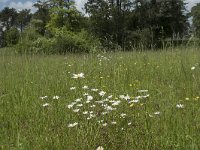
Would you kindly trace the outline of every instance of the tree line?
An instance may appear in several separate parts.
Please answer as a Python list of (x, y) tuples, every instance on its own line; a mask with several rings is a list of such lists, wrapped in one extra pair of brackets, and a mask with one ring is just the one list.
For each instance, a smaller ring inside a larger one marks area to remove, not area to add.
[[(184, 0), (88, 0), (85, 5), (85, 13), (82, 13), (77, 10), (74, 0), (38, 0), (33, 6), (38, 9), (35, 13), (31, 13), (31, 11), (26, 9), (20, 10), (16, 10), (12, 8), (5, 7), (0, 13), (0, 46), (2, 47), (15, 45), (19, 50), (21, 52), (36, 52), (55, 53), (78, 52), (84, 52), (95, 51), (99, 49), (114, 50), (118, 49), (125, 50), (130, 50), (140, 48), (149, 48), (153, 49), (162, 47), (166, 43), (170, 43), (174, 41), (180, 41), (184, 39), (188, 39), (192, 35), (198, 38), (200, 37), (200, 3), (193, 7), (191, 12), (186, 11), (186, 4)], [(187, 19), (192, 16), (193, 18), (192, 27)]]

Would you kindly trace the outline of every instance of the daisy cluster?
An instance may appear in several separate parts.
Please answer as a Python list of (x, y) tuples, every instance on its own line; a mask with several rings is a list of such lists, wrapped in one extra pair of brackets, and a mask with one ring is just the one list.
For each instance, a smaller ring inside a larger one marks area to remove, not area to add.
[[(81, 88), (85, 91), (82, 94), (82, 96), (74, 100), (70, 103), (66, 107), (71, 110), (74, 115), (81, 116), (86, 120), (91, 121), (89, 120), (93, 120), (97, 121), (103, 128), (109, 124), (114, 125), (118, 123), (113, 119), (119, 118), (124, 119), (128, 117), (128, 114), (127, 114), (121, 110), (119, 110), (120, 105), (122, 106), (126, 105), (131, 106), (137, 103), (139, 103), (146, 99), (151, 95), (148, 94), (148, 90), (139, 90), (138, 93), (140, 93), (140, 96), (132, 97), (127, 94), (125, 95), (114, 96), (110, 94), (103, 90), (95, 88), (90, 88), (86, 85)], [(78, 125), (78, 121), (74, 121), (69, 124), (68, 127), (74, 127)], [(78, 89), (76, 87), (71, 87), (70, 90)], [(127, 124), (128, 126), (132, 124), (133, 123), (129, 122)]]

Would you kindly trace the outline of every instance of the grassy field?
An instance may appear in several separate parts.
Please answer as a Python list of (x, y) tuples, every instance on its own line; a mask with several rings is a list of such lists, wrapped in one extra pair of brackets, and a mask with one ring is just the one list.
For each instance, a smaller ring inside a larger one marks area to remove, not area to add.
[(100, 145), (106, 150), (141, 150), (145, 149), (152, 150), (168, 150), (172, 149), (183, 150), (196, 150), (200, 149), (200, 62), (200, 49), (184, 48), (165, 51), (149, 52), (124, 52), (83, 55), (69, 54), (65, 56), (37, 56), (17, 55), (13, 53), (8, 49), (0, 49), (0, 149), (4, 150), (11, 149), (15, 150), (22, 149), (26, 150), (31, 149), (41, 150), (48, 149), (83, 150), (96, 150)]

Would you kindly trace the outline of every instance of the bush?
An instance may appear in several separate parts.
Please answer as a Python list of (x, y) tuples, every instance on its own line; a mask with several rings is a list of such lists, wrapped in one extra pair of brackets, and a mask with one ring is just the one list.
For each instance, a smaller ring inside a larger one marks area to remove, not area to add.
[(87, 32), (83, 30), (80, 32), (74, 32), (70, 31), (65, 28), (61, 28), (59, 29), (55, 29), (53, 33), (52, 34), (52, 38), (50, 38), (44, 37), (37, 33), (37, 31), (30, 29), (26, 30), (22, 37), (22, 39), (18, 45), (17, 46), (18, 52), (23, 53), (32, 53), (37, 54), (35, 53), (55, 54), (64, 54), (68, 52), (78, 53), (83, 52), (96, 52), (98, 48), (99, 50), (100, 44), (100, 43), (97, 39), (92, 36)]
[(15, 45), (17, 44), (19, 40), (20, 34), (18, 29), (14, 27), (10, 28), (9, 30), (5, 31), (5, 35), (6, 45), (10, 46)]
[(83, 30), (80, 32), (74, 32), (70, 31), (65, 28), (61, 28), (63, 29), (57, 29), (54, 34), (54, 37), (57, 45), (56, 46), (57, 51), (61, 54), (68, 52), (74, 52), (72, 53), (81, 52), (95, 52), (100, 47), (100, 43), (97, 38), (96, 38), (92, 36), (87, 32), (84, 30)]
[(31, 27), (27, 28), (26, 31), (25, 29), (21, 36), (21, 38), (19, 42), (16, 46), (17, 47), (15, 47), (18, 53), (35, 53), (33, 49), (34, 41), (38, 40), (36, 39), (43, 37), (33, 28), (29, 28)]

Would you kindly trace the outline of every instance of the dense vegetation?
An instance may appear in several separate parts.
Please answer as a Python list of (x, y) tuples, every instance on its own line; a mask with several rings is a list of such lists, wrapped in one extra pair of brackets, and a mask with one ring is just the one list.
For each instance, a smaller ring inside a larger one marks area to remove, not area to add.
[[(2, 47), (15, 45), (18, 52), (23, 53), (58, 53), (62, 54), (68, 52), (94, 52), (100, 50), (123, 50), (144, 49), (148, 48), (152, 49), (186, 43), (195, 37), (199, 38), (199, 27), (200, 9), (199, 4), (193, 8), (191, 12), (186, 12), (186, 3), (181, 0), (165, 0), (161, 1), (151, 0), (147, 1), (141, 0), (111, 0), (107, 1), (103, 0), (88, 0), (85, 6), (86, 12), (83, 14), (78, 11), (73, 0), (42, 0), (44, 1), (39, 0), (33, 5), (38, 9), (33, 15), (26, 9), (18, 11), (13, 8), (4, 8), (0, 13), (0, 46)], [(187, 19), (191, 16), (193, 16), (193, 24), (191, 27)]]

